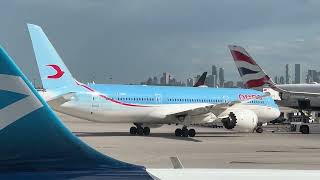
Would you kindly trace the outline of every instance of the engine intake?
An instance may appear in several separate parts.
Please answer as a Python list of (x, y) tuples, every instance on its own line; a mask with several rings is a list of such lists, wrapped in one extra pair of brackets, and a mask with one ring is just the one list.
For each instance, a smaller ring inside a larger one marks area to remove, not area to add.
[(234, 110), (234, 111), (229, 113), (229, 117), (222, 120), (223, 125), (226, 129), (230, 129), (242, 131), (248, 131), (246, 132), (253, 131), (257, 126), (258, 122), (258, 118), (257, 116), (253, 111), (249, 110)]
[(229, 117), (222, 120), (223, 126), (227, 129), (232, 129), (236, 126), (237, 122), (237, 120), (236, 115), (232, 112), (230, 112)]

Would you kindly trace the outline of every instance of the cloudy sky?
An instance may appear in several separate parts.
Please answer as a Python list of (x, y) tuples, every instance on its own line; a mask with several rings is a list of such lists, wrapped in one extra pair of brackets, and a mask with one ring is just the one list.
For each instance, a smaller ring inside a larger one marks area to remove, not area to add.
[(285, 64), (301, 63), (306, 68), (320, 69), (320, 0), (273, 0), (263, 1), (239, 0), (96, 0), (0, 0), (0, 44), (5, 47), (16, 62), (30, 79), (39, 79), (31, 43), (27, 30), (26, 23), (38, 24), (42, 27), (75, 77), (83, 82), (90, 81), (94, 75), (97, 82), (108, 82), (108, 77), (112, 76), (115, 83), (133, 83), (145, 80), (150, 76), (159, 75), (163, 72), (170, 72), (179, 79), (183, 80), (188, 77), (210, 70), (210, 66), (214, 64), (220, 67), (224, 67), (226, 72), (226, 79), (239, 80), (238, 75), (227, 48), (228, 44), (243, 45), (270, 75), (282, 75)]

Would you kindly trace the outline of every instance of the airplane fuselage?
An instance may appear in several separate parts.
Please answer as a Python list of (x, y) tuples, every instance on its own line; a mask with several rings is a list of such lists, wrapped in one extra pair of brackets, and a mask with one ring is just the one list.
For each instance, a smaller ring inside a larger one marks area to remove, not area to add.
[[(151, 86), (133, 85), (114, 85), (92, 84), (90, 85), (79, 85), (77, 92), (70, 101), (60, 106), (53, 108), (57, 111), (73, 116), (92, 121), (114, 123), (136, 123), (159, 124), (164, 124), (181, 123), (179, 119), (175, 117), (165, 117), (165, 115), (179, 111), (194, 109), (206, 105), (215, 105), (239, 100), (243, 100), (264, 95), (261, 92), (247, 89), (225, 88), (204, 88), (182, 87)], [(257, 115), (259, 122), (268, 122), (278, 117), (279, 113), (278, 107), (270, 97), (260, 98), (244, 103), (240, 103), (228, 109), (220, 115), (226, 115), (236, 109), (253, 111)], [(220, 118), (211, 113), (207, 113), (197, 116), (192, 116), (191, 123), (200, 123), (211, 122)]]
[[(320, 97), (306, 98), (306, 96), (300, 95), (302, 96), (296, 95), (289, 95), (284, 93), (281, 95), (281, 99), (282, 99), (279, 103), (279, 105), (288, 107), (297, 108), (299, 107), (298, 101), (308, 100), (310, 103), (310, 109), (315, 110), (320, 110)], [(296, 92), (315, 93), (319, 93), (320, 91), (320, 84), (284, 84), (282, 85), (277, 85), (278, 87), (287, 91)]]

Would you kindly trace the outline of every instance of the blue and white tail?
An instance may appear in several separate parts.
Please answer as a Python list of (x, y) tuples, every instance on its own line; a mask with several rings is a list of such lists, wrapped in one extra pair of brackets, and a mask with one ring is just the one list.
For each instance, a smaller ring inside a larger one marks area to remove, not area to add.
[(65, 91), (61, 93), (66, 93), (69, 87), (76, 86), (76, 82), (72, 75), (55, 49), (43, 31), (41, 27), (32, 24), (28, 24), (28, 28), (30, 35), (35, 55), (43, 86), (44, 89), (58, 91)]
[(85, 171), (87, 173), (91, 170), (98, 172), (122, 172), (135, 171), (139, 177), (147, 177), (144, 167), (128, 164), (108, 157), (96, 151), (81, 141), (68, 130), (41, 97), (7, 54), (2, 47), (0, 49), (0, 96), (1, 100), (0, 105), (0, 141), (1, 145), (0, 152), (0, 178), (4, 176), (9, 177), (8, 172), (51, 172), (62, 171), (66, 172), (75, 171)]

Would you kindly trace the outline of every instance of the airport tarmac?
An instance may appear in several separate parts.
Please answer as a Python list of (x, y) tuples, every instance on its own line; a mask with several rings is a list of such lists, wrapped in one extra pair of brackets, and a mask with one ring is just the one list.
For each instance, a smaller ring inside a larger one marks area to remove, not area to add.
[(262, 134), (254, 133), (234, 133), (219, 129), (196, 127), (197, 133), (196, 137), (192, 138), (175, 137), (173, 133), (176, 127), (166, 125), (160, 128), (152, 129), (150, 136), (133, 136), (129, 135), (128, 130), (131, 124), (111, 124), (95, 123), (60, 114), (59, 115), (70, 130), (87, 143), (99, 151), (111, 157), (131, 163), (143, 165), (148, 168), (173, 168), (169, 158), (177, 155), (185, 168), (250, 168), (295, 169), (320, 169), (320, 134), (312, 134), (306, 135), (295, 133), (266, 132)]

